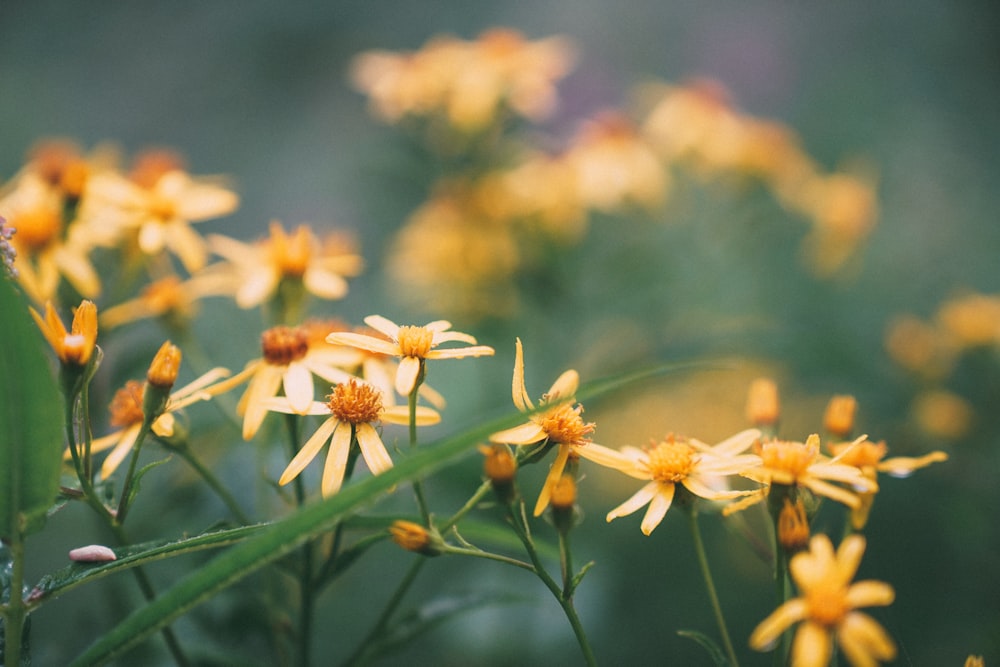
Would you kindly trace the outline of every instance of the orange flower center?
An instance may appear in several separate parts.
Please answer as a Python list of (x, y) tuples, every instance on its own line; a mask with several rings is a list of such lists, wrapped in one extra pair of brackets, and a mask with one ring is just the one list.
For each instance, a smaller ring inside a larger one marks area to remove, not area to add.
[(404, 326), (399, 328), (398, 337), (398, 344), (401, 350), (402, 356), (424, 358), (430, 351), (432, 347), (433, 337), (433, 332), (423, 327), (417, 326)]
[(829, 627), (833, 627), (839, 624), (850, 609), (846, 596), (846, 590), (841, 586), (820, 585), (807, 593), (806, 600), (809, 610), (809, 618), (822, 625)]
[(142, 422), (144, 418), (142, 407), (144, 390), (144, 383), (130, 379), (126, 385), (115, 393), (109, 408), (110, 412), (110, 424), (114, 427), (123, 427)]
[(688, 477), (698, 460), (695, 450), (691, 445), (683, 442), (676, 442), (671, 435), (667, 440), (661, 442), (647, 451), (648, 460), (647, 467), (652, 478), (657, 481), (664, 482), (679, 482)]
[(150, 197), (149, 208), (149, 212), (151, 216), (163, 222), (171, 220), (177, 216), (177, 208), (176, 204), (173, 200), (154, 194)]
[(287, 365), (304, 357), (308, 350), (308, 337), (301, 329), (283, 326), (278, 326), (267, 330), (262, 334), (261, 341), (263, 357), (266, 362), (273, 365)]
[(581, 415), (583, 410), (582, 406), (578, 405), (574, 407), (569, 404), (563, 404), (533, 418), (539, 426), (543, 429), (550, 440), (561, 445), (585, 445), (589, 440), (588, 436), (596, 429), (596, 424), (583, 422)]
[(806, 443), (776, 440), (760, 444), (759, 451), (764, 467), (774, 471), (786, 472), (797, 478), (804, 475), (809, 466), (815, 461), (818, 451), (818, 442), (811, 436)]
[(278, 224), (271, 227), (271, 236), (269, 249), (272, 260), (283, 276), (291, 277), (300, 277), (304, 275), (308, 266), (312, 252), (311, 244), (312, 238), (308, 227), (304, 225), (299, 226), (292, 235), (286, 235)]
[(169, 276), (149, 284), (142, 290), (141, 295), (151, 310), (157, 313), (166, 313), (171, 311), (178, 310), (183, 300), (183, 293), (180, 286), (182, 281), (176, 276)]
[(382, 399), (379, 391), (371, 385), (352, 380), (337, 385), (332, 388), (332, 393), (328, 395), (328, 401), (327, 405), (331, 413), (339, 420), (353, 424), (370, 423), (378, 421), (383, 411)]
[(59, 211), (51, 207), (36, 207), (30, 210), (19, 212), (17, 216), (10, 221), (10, 225), (16, 229), (16, 233), (12, 239), (16, 246), (23, 248), (29, 251), (41, 249), (46, 246), (60, 234), (62, 227), (62, 218)]

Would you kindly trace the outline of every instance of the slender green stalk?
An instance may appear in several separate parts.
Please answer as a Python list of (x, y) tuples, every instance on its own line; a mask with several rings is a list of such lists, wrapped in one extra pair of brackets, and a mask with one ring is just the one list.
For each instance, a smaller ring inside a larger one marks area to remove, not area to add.
[(486, 480), (460, 509), (451, 517), (437, 526), (439, 532), (444, 533), (459, 522), (466, 515), (477, 506), (480, 501), (492, 490), (492, 481)]
[(344, 661), (343, 665), (355, 666), (364, 664), (367, 660), (366, 654), (377, 638), (384, 633), (391, 618), (414, 582), (427, 559), (419, 556), (413, 563), (387, 603), (372, 629), (359, 644), (357, 649)]
[[(300, 605), (298, 638), (299, 646), (298, 654), (300, 666), (306, 667), (310, 664), (311, 648), (311, 632), (314, 609), (313, 566), (313, 542), (309, 539), (301, 546), (301, 560), (299, 574), (299, 601)], [(298, 451), (299, 429), (299, 420), (297, 415), (286, 415), (286, 425), (288, 434), (289, 454), (293, 458)], [(294, 479), (294, 486), (297, 505), (302, 508), (306, 501), (306, 494), (301, 474)]]
[[(424, 376), (423, 361), (421, 361), (421, 368), (419, 372), (413, 388), (408, 396), (409, 424), (409, 443), (411, 450), (417, 446), (416, 410), (417, 406), (418, 390)], [(413, 487), (418, 506), (424, 525), (430, 526), (430, 513), (423, 492), (422, 482), (419, 478), (413, 480)]]
[(738, 660), (728, 631), (726, 622), (716, 590), (705, 550), (697, 517), (697, 511), (692, 505), (687, 512), (693, 541), (700, 569), (705, 582), (706, 588), (726, 653), (733, 667), (738, 667)]
[[(84, 443), (83, 464), (83, 474), (89, 480), (93, 480), (92, 457), (91, 449), (92, 441), (92, 435), (89, 426), (89, 419), (84, 419), (81, 424), (82, 434)], [(80, 394), (80, 413), (83, 415), (89, 415), (89, 382), (83, 385)]]
[(472, 548), (458, 547), (448, 544), (442, 553), (447, 554), (476, 557), (500, 562), (533, 572), (535, 567), (531, 564), (514, 558), (494, 553)]
[(2, 608), (5, 636), (5, 664), (19, 667), (21, 659), (22, 638), (27, 610), (23, 597), (24, 575), (24, 563), (25, 559), (23, 537), (20, 530), (13, 530), (9, 540), (9, 549), (12, 560), (10, 583), (9, 600)]
[(225, 504), (234, 517), (243, 525), (248, 525), (252, 522), (243, 511), (236, 500), (229, 491), (214, 474), (211, 470), (206, 467), (194, 454), (187, 442), (183, 442), (179, 445), (170, 445), (171, 450), (176, 452), (194, 469)]
[(130, 506), (129, 497), (131, 494), (132, 485), (137, 464), (143, 443), (151, 430), (154, 419), (144, 418), (143, 422), (132, 449), (129, 465), (126, 476), (123, 483), (121, 495), (118, 505), (115, 520), (117, 524), (123, 524)]
[[(564, 595), (564, 591), (554, 579), (548, 574), (534, 545), (527, 524), (523, 501), (518, 501), (506, 506), (508, 516), (532, 563), (532, 569), (536, 575), (550, 591), (559, 603), (563, 610), (573, 630), (587, 665), (591, 667), (596, 667), (597, 663), (581, 621), (573, 605), (571, 596)], [(514, 504), (520, 505), (520, 512), (515, 511)]]

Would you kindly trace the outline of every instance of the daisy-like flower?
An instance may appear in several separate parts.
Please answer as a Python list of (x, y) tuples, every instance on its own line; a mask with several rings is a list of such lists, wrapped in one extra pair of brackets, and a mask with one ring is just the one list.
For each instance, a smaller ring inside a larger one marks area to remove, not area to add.
[[(771, 484), (805, 488), (817, 495), (826, 497), (844, 504), (853, 509), (860, 507), (861, 503), (858, 493), (875, 493), (878, 489), (877, 483), (867, 477), (856, 467), (843, 463), (841, 459), (851, 450), (846, 449), (838, 456), (831, 459), (820, 454), (820, 440), (818, 434), (811, 434), (805, 443), (778, 439), (756, 443), (755, 450), (760, 458), (760, 465), (741, 471), (741, 475), (765, 485), (765, 488), (751, 495), (745, 500), (727, 507), (723, 513), (731, 513), (752, 505), (766, 497)], [(849, 445), (853, 448), (866, 440), (868, 436), (861, 436)], [(852, 491), (830, 482), (837, 482), (850, 486)]]
[(32, 316), (62, 363), (79, 367), (86, 366), (90, 360), (96, 347), (97, 329), (97, 308), (93, 302), (84, 299), (74, 313), (71, 328), (68, 332), (50, 302), (46, 302), (44, 319), (34, 308), (29, 308)]
[(88, 183), (87, 198), (88, 208), (80, 214), (90, 224), (96, 225), (101, 220), (113, 220), (120, 230), (135, 230), (139, 248), (147, 255), (157, 255), (166, 250), (173, 252), (188, 271), (193, 272), (203, 267), (207, 258), (206, 242), (191, 228), (190, 224), (232, 213), (238, 207), (239, 197), (230, 190), (210, 181), (196, 179), (184, 171), (174, 170), (163, 174), (152, 187), (146, 189), (118, 174), (108, 173), (95, 175)]
[[(887, 447), (884, 441), (874, 442), (865, 440), (852, 446), (852, 443), (829, 444), (829, 449), (843, 464), (853, 466), (859, 469), (865, 477), (875, 482), (880, 471), (893, 477), (902, 478), (907, 477), (917, 470), (935, 463), (947, 460), (947, 453), (940, 451), (934, 451), (920, 457), (894, 457), (886, 459)], [(863, 492), (858, 494), (860, 501), (859, 507), (852, 509), (851, 519), (854, 530), (861, 530), (866, 523), (875, 496), (875, 492)]]
[[(356, 441), (369, 470), (377, 475), (392, 467), (392, 461), (375, 426), (380, 422), (408, 424), (409, 412), (406, 406), (383, 407), (381, 392), (372, 385), (353, 378), (333, 387), (326, 403), (313, 401), (306, 414), (329, 414), (328, 418), (306, 442), (288, 465), (279, 479), (279, 484), (284, 485), (296, 478), (317, 455), (329, 439), (330, 445), (322, 476), (321, 491), (323, 497), (328, 497), (338, 492), (343, 483), (352, 443)], [(429, 425), (440, 421), (440, 415), (430, 408), (417, 407), (416, 424)], [(296, 413), (287, 398), (273, 398), (265, 402), (267, 409), (290, 414)]]
[(584, 457), (606, 465), (614, 465), (608, 461), (618, 461), (618, 453), (606, 448), (593, 448), (590, 436), (597, 426), (593, 423), (585, 423), (581, 416), (583, 409), (581, 405), (572, 405), (579, 382), (579, 376), (575, 370), (567, 370), (557, 378), (547, 393), (542, 396), (537, 413), (526, 389), (524, 375), (523, 348), (520, 339), (516, 339), (516, 354), (512, 385), (512, 395), (515, 406), (522, 412), (530, 412), (529, 421), (519, 426), (490, 435), (491, 442), (520, 446), (550, 443), (558, 446), (558, 452), (545, 481), (534, 509), (534, 515), (539, 516), (548, 506), (553, 488), (561, 477), (571, 456)]
[(363, 267), (363, 260), (341, 237), (331, 236), (326, 243), (316, 236), (308, 225), (300, 225), (291, 233), (287, 233), (279, 221), (271, 221), (269, 229), (270, 237), (255, 244), (247, 244), (225, 236), (213, 235), (208, 238), (211, 249), (230, 263), (229, 267), (239, 278), (235, 295), (237, 306), (246, 309), (257, 306), (274, 296), (283, 281), (296, 281), (312, 294), (324, 299), (340, 299), (348, 292), (346, 278), (358, 275)]
[(33, 300), (38, 303), (55, 298), (59, 285), (60, 277), (64, 277), (81, 296), (95, 298), (100, 291), (100, 280), (88, 256), (91, 246), (87, 233), (75, 222), (68, 226), (64, 217), (65, 195), (37, 174), (29, 171), (17, 178), (5, 192), (0, 192), (0, 213), (17, 232), (8, 242), (17, 253), (18, 281)]
[(860, 563), (866, 545), (864, 537), (852, 535), (843, 540), (836, 552), (827, 536), (820, 534), (811, 538), (809, 551), (796, 554), (789, 563), (790, 573), (801, 595), (782, 604), (753, 631), (749, 644), (756, 650), (770, 650), (777, 642), (782, 633), (795, 623), (800, 623), (791, 647), (791, 664), (801, 667), (823, 667), (829, 663), (835, 639), (847, 661), (856, 666), (875, 667), (879, 662), (892, 660), (896, 654), (896, 647), (884, 629), (868, 615), (857, 610), (862, 607), (890, 605), (894, 599), (894, 591), (888, 583), (870, 580), (851, 583)]
[[(384, 317), (372, 314), (364, 319), (367, 325), (386, 336), (389, 340), (352, 332), (333, 332), (327, 338), (327, 343), (345, 345), (373, 352), (401, 358), (395, 376), (394, 385), (400, 395), (409, 397), (422, 373), (425, 361), (431, 359), (462, 358), (494, 355), (494, 349), (488, 346), (476, 345), (476, 339), (469, 334), (452, 331), (450, 321), (438, 320), (422, 326), (400, 326)], [(445, 342), (466, 342), (471, 347), (432, 349)]]
[[(110, 425), (117, 429), (108, 435), (92, 440), (91, 451), (95, 453), (112, 449), (101, 465), (100, 478), (105, 479), (112, 475), (134, 446), (144, 421), (143, 402), (146, 383), (132, 380), (114, 394), (110, 407)], [(174, 413), (194, 403), (210, 399), (228, 388), (221, 384), (213, 384), (228, 376), (229, 370), (216, 367), (185, 386), (170, 394), (163, 413), (152, 424), (152, 432), (159, 437), (170, 438), (174, 433), (176, 421)]]
[(725, 500), (747, 495), (747, 491), (714, 488), (713, 478), (737, 474), (760, 462), (759, 456), (744, 453), (760, 436), (758, 429), (748, 429), (712, 446), (695, 439), (677, 440), (673, 435), (645, 449), (626, 447), (619, 452), (592, 443), (587, 446), (589, 456), (600, 450), (604, 450), (606, 464), (636, 479), (649, 481), (638, 492), (607, 514), (606, 521), (631, 514), (649, 505), (640, 527), (643, 533), (648, 536), (660, 523), (671, 506), (678, 483), (696, 496), (711, 500)]
[(309, 414), (314, 396), (313, 374), (333, 384), (349, 381), (351, 375), (334, 366), (326, 356), (326, 350), (310, 345), (309, 333), (302, 328), (279, 326), (267, 330), (261, 335), (262, 358), (249, 362), (244, 370), (229, 380), (228, 384), (232, 387), (249, 379), (249, 384), (237, 406), (237, 413), (243, 416), (243, 438), (248, 440), (254, 437), (268, 411), (266, 400), (276, 396), (279, 389), (283, 389), (290, 410), (295, 414), (303, 415)]
[(144, 287), (137, 297), (105, 309), (101, 312), (101, 324), (109, 329), (126, 323), (148, 318), (160, 318), (174, 324), (184, 324), (190, 322), (197, 310), (197, 302), (204, 297), (231, 294), (233, 281), (230, 276), (214, 275), (202, 272), (184, 281), (176, 275), (169, 275), (154, 281)]

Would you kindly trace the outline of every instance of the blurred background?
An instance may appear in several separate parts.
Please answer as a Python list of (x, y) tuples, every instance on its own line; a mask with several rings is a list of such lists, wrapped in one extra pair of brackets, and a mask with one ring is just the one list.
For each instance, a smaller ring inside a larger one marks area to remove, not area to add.
[[(215, 3), (137, 1), (117, 4), (6, 0), (0, 4), (0, 183), (16, 174), (32, 144), (45, 137), (69, 137), (88, 149), (108, 140), (128, 154), (154, 145), (182, 152), (193, 174), (227, 174), (242, 200), (235, 215), (197, 227), (250, 240), (265, 235), (270, 219), (351, 231), (367, 264), (345, 299), (318, 308), (354, 324), (374, 312), (399, 322), (445, 318), (497, 349), (496, 358), (434, 366), (429, 380), (450, 402), (442, 434), (508, 409), (514, 335), (525, 341), (528, 392), (538, 397), (564, 368), (577, 368), (584, 381), (658, 362), (698, 362), (703, 365), (586, 407), (598, 443), (635, 446), (671, 431), (714, 442), (744, 428), (746, 391), (753, 377), (773, 376), (783, 393), (782, 436), (799, 441), (822, 428), (823, 407), (832, 394), (853, 394), (859, 401), (858, 431), (889, 444), (890, 454), (916, 456), (939, 448), (951, 458), (904, 480), (886, 479), (874, 508), (861, 576), (889, 581), (897, 590), (895, 605), (872, 613), (899, 643), (899, 665), (961, 665), (970, 652), (1000, 660), (1000, 415), (999, 225), (1000, 57), (992, 2), (687, 3), (542, 0), (530, 3), (445, 2)], [(791, 132), (823, 173), (860, 173), (877, 193), (877, 221), (837, 269), (819, 272), (809, 250), (811, 224), (760, 183), (676, 173), (663, 208), (592, 214), (580, 239), (560, 247), (514, 281), (515, 305), (491, 315), (492, 302), (446, 314), (393, 280), (394, 239), (432, 189), (437, 168), (397, 129), (378, 119), (349, 79), (352, 58), (370, 50), (415, 51), (437, 34), (472, 39), (491, 27), (514, 27), (531, 40), (562, 34), (576, 47), (576, 65), (559, 83), (556, 113), (522, 130), (539, 147), (563, 146), (587, 120), (610, 110), (634, 109), (644, 84), (704, 82), (744, 116), (773, 120)], [(575, 539), (577, 562), (596, 561), (576, 599), (601, 664), (710, 664), (702, 650), (675, 630), (715, 631), (683, 517), (671, 514), (648, 539), (635, 516), (604, 524), (604, 514), (634, 492), (629, 481), (593, 470), (580, 488), (584, 520)], [(496, 566), (441, 560), (430, 563), (410, 600), (455, 599), (485, 590), (505, 599), (446, 622), (379, 664), (578, 664), (578, 649), (557, 605), (534, 578)], [(349, 655), (408, 565), (408, 555), (386, 544), (325, 594), (316, 652), (333, 663)], [(64, 664), (136, 603), (130, 580), (71, 594), (33, 615), (32, 644), (37, 665)], [(737, 646), (771, 610), (770, 570), (711, 516), (703, 525), (721, 596)], [(244, 586), (194, 611), (177, 625), (207, 664), (255, 664), (253, 596)], [(149, 483), (163, 501), (136, 539), (204, 530), (220, 509), (177, 467)], [(217, 362), (237, 369), (255, 353), (262, 320), (252, 311), (225, 318), (207, 313), (198, 326), (216, 339)], [(83, 510), (54, 515), (46, 532), (29, 541), (35, 578), (63, 564), (65, 549), (94, 539)], [(472, 455), (428, 490), (447, 508), (477, 487), (480, 461)], [(135, 345), (109, 366), (120, 375), (140, 365), (160, 343), (152, 325), (118, 333), (118, 345)], [(929, 371), (917, 351), (921, 335), (950, 335), (946, 365)], [(256, 471), (229, 451), (216, 460), (230, 484), (253, 487)], [(164, 657), (155, 646), (137, 650), (125, 664), (153, 664)], [(192, 566), (188, 561), (156, 571), (162, 586)], [(543, 471), (530, 471), (521, 488), (532, 496)], [(770, 656), (747, 651), (746, 664), (769, 664)]]

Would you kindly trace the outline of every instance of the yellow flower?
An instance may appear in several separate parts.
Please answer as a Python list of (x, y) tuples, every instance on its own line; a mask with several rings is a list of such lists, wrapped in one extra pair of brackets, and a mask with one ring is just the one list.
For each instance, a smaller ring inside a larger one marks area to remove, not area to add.
[(760, 461), (756, 455), (742, 455), (760, 436), (760, 430), (748, 429), (735, 435), (714, 446), (692, 439), (678, 441), (672, 435), (646, 449), (627, 447), (617, 452), (592, 443), (587, 445), (585, 455), (593, 460), (595, 453), (604, 454), (601, 462), (637, 479), (648, 480), (647, 484), (622, 504), (607, 514), (607, 521), (630, 514), (645, 506), (649, 506), (641, 524), (641, 531), (648, 536), (659, 525), (672, 504), (677, 484), (681, 484), (694, 495), (711, 500), (723, 500), (748, 495), (747, 491), (715, 489), (713, 485), (713, 477), (737, 474)]
[[(144, 418), (143, 407), (145, 383), (133, 380), (117, 391), (110, 406), (110, 424), (120, 430), (92, 441), (91, 451), (95, 453), (112, 449), (101, 465), (100, 477), (105, 480), (114, 472), (132, 449), (140, 432)], [(206, 400), (230, 388), (222, 383), (212, 385), (230, 374), (225, 368), (215, 368), (171, 394), (162, 415), (152, 424), (152, 432), (158, 436), (168, 438), (174, 434), (175, 424), (174, 413), (196, 402)]]
[(233, 280), (231, 276), (209, 274), (202, 272), (187, 280), (183, 280), (175, 275), (170, 275), (152, 282), (143, 288), (137, 297), (105, 309), (101, 313), (101, 324), (107, 328), (113, 328), (126, 323), (153, 317), (162, 318), (173, 324), (186, 324), (192, 319), (196, 312), (198, 300), (208, 296), (218, 296), (230, 294), (233, 289)]
[(93, 302), (85, 300), (75, 309), (71, 328), (68, 332), (50, 302), (46, 302), (44, 319), (34, 308), (29, 308), (32, 316), (62, 363), (81, 367), (87, 365), (96, 346), (97, 328), (97, 308)]
[(86, 231), (75, 221), (67, 227), (64, 217), (64, 194), (33, 172), (26, 172), (12, 183), (12, 187), (0, 193), (0, 215), (18, 232), (8, 241), (17, 254), (18, 281), (33, 300), (39, 304), (55, 298), (61, 275), (84, 297), (95, 298), (100, 291), (100, 280), (88, 256), (92, 244), (88, 241)]
[[(379, 421), (398, 424), (408, 424), (409, 412), (407, 406), (383, 407), (381, 392), (372, 385), (353, 378), (334, 386), (326, 403), (313, 401), (304, 414), (329, 414), (328, 418), (306, 442), (281, 475), (278, 483), (283, 486), (296, 478), (316, 456), (329, 439), (330, 445), (322, 476), (321, 491), (323, 497), (329, 497), (341, 489), (352, 444), (356, 440), (362, 456), (373, 474), (378, 474), (392, 467), (392, 461), (375, 426)], [(268, 409), (290, 414), (298, 413), (287, 398), (272, 398), (264, 402)], [(431, 408), (417, 407), (416, 422), (419, 426), (434, 424), (441, 419)]]
[[(416, 385), (426, 359), (436, 359), (490, 356), (495, 353), (492, 347), (476, 345), (476, 340), (472, 335), (448, 330), (452, 327), (449, 321), (439, 320), (420, 326), (400, 326), (382, 316), (372, 315), (365, 318), (365, 323), (391, 340), (386, 340), (367, 335), (350, 332), (333, 332), (326, 338), (327, 342), (337, 345), (346, 345), (373, 352), (401, 358), (395, 377), (394, 384), (398, 394), (408, 397)], [(432, 349), (445, 342), (456, 342), (469, 343), (471, 347)]]
[[(875, 492), (879, 489), (876, 482), (868, 478), (856, 467), (842, 463), (840, 459), (851, 451), (847, 448), (838, 456), (830, 459), (820, 454), (819, 435), (813, 434), (804, 442), (773, 440), (760, 442), (754, 447), (760, 458), (760, 465), (741, 471), (741, 475), (765, 485), (777, 484), (806, 488), (818, 495), (830, 498), (853, 508), (858, 508), (861, 504), (857, 492)], [(766, 488), (753, 495), (748, 502), (737, 503), (726, 508), (726, 514), (743, 509), (764, 498), (767, 492)], [(862, 436), (851, 443), (852, 448), (864, 442), (868, 436)], [(852, 486), (852, 491), (831, 483), (831, 481)]]
[(755, 379), (751, 384), (748, 393), (747, 405), (745, 410), (748, 421), (755, 426), (772, 427), (778, 422), (780, 415), (780, 402), (777, 384), (770, 378), (763, 377)]
[[(830, 450), (843, 464), (855, 466), (868, 478), (875, 481), (879, 472), (883, 472), (897, 478), (907, 477), (915, 471), (933, 463), (947, 460), (947, 454), (941, 451), (934, 451), (920, 457), (896, 457), (884, 459), (888, 446), (883, 442), (874, 443), (868, 440), (858, 443), (842, 443), (829, 445)], [(851, 520), (855, 530), (861, 530), (866, 523), (874, 498), (874, 492), (863, 492), (858, 494), (862, 505), (852, 510)]]
[(345, 277), (356, 276), (362, 269), (363, 261), (341, 237), (331, 236), (325, 244), (314, 234), (308, 225), (300, 225), (291, 233), (286, 232), (279, 221), (271, 221), (269, 238), (255, 244), (247, 244), (225, 236), (213, 235), (208, 238), (212, 251), (229, 261), (229, 267), (213, 266), (210, 270), (228, 270), (240, 278), (234, 283), (236, 303), (242, 308), (251, 308), (265, 302), (275, 294), (283, 280), (297, 281), (309, 292), (323, 299), (340, 299), (348, 292), (348, 286)]
[(894, 591), (888, 584), (871, 580), (852, 583), (865, 548), (865, 539), (857, 534), (845, 538), (835, 553), (828, 536), (816, 534), (810, 542), (810, 549), (792, 557), (788, 569), (802, 596), (787, 601), (756, 627), (750, 638), (750, 646), (756, 650), (770, 650), (783, 632), (795, 623), (800, 623), (791, 647), (791, 664), (801, 667), (825, 667), (830, 660), (834, 638), (843, 654), (852, 665), (868, 667), (895, 658), (897, 648), (884, 629), (872, 617), (856, 610), (862, 607), (890, 605), (894, 598)]
[(237, 208), (239, 200), (237, 195), (223, 186), (206, 180), (198, 180), (180, 169), (164, 173), (151, 188), (144, 188), (118, 174), (106, 173), (93, 176), (88, 185), (86, 213), (80, 212), (88, 224), (98, 225), (101, 218), (113, 221), (119, 230), (134, 230), (139, 248), (147, 255), (157, 255), (166, 250), (173, 252), (188, 271), (196, 271), (204, 266), (207, 256), (206, 242), (191, 228), (190, 223), (228, 215)]
[(515, 406), (522, 412), (533, 412), (525, 424), (490, 435), (490, 442), (521, 446), (533, 445), (537, 443), (550, 443), (558, 446), (558, 452), (545, 481), (534, 509), (534, 516), (540, 516), (549, 503), (552, 491), (562, 475), (571, 456), (581, 456), (595, 460), (605, 465), (609, 450), (605, 448), (595, 449), (592, 454), (587, 455), (593, 444), (589, 437), (595, 428), (595, 423), (585, 423), (581, 416), (583, 409), (581, 405), (572, 405), (579, 382), (579, 376), (575, 370), (568, 370), (558, 377), (549, 390), (542, 398), (537, 412), (527, 393), (524, 377), (523, 349), (520, 339), (516, 339), (516, 354), (512, 385), (512, 395)]
[(266, 401), (276, 395), (279, 389), (283, 389), (292, 413), (303, 415), (308, 414), (314, 398), (313, 374), (333, 384), (347, 381), (352, 376), (330, 363), (327, 349), (311, 343), (307, 331), (301, 327), (277, 326), (264, 331), (261, 337), (262, 358), (249, 362), (244, 370), (228, 381), (230, 387), (249, 379), (249, 384), (237, 406), (237, 413), (243, 416), (243, 437), (247, 440), (253, 438), (265, 418), (268, 409)]

